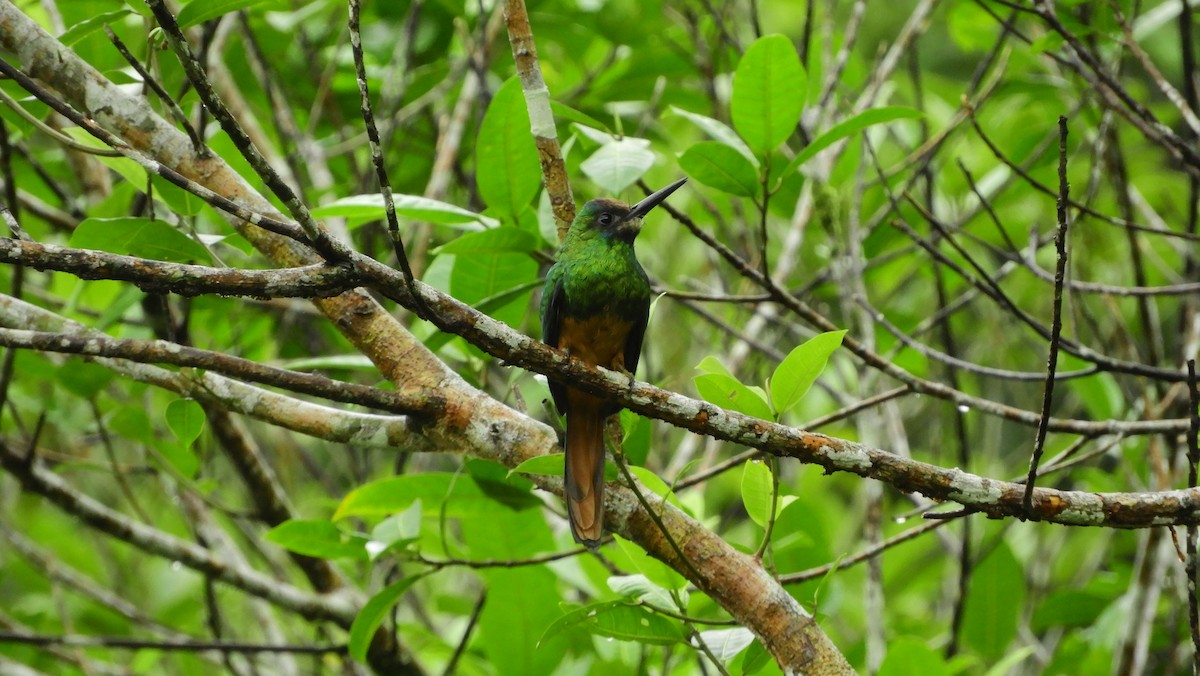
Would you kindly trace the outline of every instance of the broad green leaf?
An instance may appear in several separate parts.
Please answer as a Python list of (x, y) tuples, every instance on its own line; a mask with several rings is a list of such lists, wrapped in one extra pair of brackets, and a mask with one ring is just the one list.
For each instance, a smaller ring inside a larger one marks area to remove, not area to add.
[(487, 205), (514, 222), (525, 207), (530, 206), (540, 185), (541, 175), (538, 154), (519, 80), (514, 76), (497, 90), (483, 118), (476, 144), (476, 181), (479, 194)]
[(765, 528), (771, 517), (772, 487), (773, 482), (771, 471), (767, 464), (759, 460), (748, 460), (743, 466), (741, 485), (742, 501), (748, 515), (758, 525)]
[(728, 369), (716, 356), (708, 355), (702, 359), (700, 363), (695, 368), (703, 373), (716, 374), (720, 374), (732, 377), (734, 376)]
[(609, 127), (602, 122), (580, 111), (558, 101), (551, 101), (551, 107), (554, 114), (557, 118), (570, 122), (611, 133)]
[[(516, 473), (523, 474), (560, 476), (564, 474), (565, 466), (565, 453), (555, 453), (533, 457), (524, 461), (510, 471), (510, 475)], [(605, 469), (605, 480), (609, 481), (618, 480), (620, 472), (612, 461), (606, 458)]]
[(833, 144), (854, 134), (870, 126), (899, 119), (919, 118), (924, 114), (920, 111), (905, 107), (882, 107), (864, 111), (836, 125), (813, 140), (789, 163), (781, 175), (786, 177), (820, 152)]
[(580, 168), (591, 180), (606, 191), (613, 194), (619, 193), (637, 181), (653, 166), (656, 156), (649, 148), (650, 142), (645, 139), (625, 137), (621, 139), (609, 140), (581, 163)]
[(756, 155), (763, 158), (780, 146), (794, 132), (803, 109), (806, 89), (806, 78), (797, 53), (790, 40), (785, 36), (776, 34), (761, 37), (745, 51), (734, 75), (731, 105), (731, 114), (734, 127)]
[(362, 559), (366, 558), (365, 539), (342, 531), (330, 521), (322, 520), (290, 520), (277, 525), (264, 535), (265, 539), (293, 552), (322, 559), (351, 558)]
[(702, 141), (691, 146), (678, 159), (681, 168), (693, 179), (707, 186), (738, 196), (753, 197), (758, 193), (759, 187), (757, 172), (755, 168), (742, 154), (732, 147), (716, 141)]
[(659, 497), (665, 499), (676, 507), (682, 508), (680, 503), (668, 485), (657, 475), (645, 467), (637, 466), (629, 466), (630, 473), (633, 474), (644, 487)]
[(901, 636), (889, 642), (887, 654), (879, 669), (879, 676), (908, 676), (914, 674), (925, 676), (951, 676), (953, 672), (948, 669), (944, 658), (939, 652), (928, 646), (925, 640), (909, 636)]
[(700, 638), (718, 660), (727, 664), (751, 644), (755, 638), (752, 632), (744, 627), (734, 627), (730, 628), (715, 629), (700, 632)]
[(68, 46), (73, 45), (81, 39), (92, 33), (103, 29), (105, 25), (116, 22), (132, 12), (129, 8), (124, 8), (99, 14), (79, 22), (63, 32), (59, 39), (62, 44)]
[(422, 575), (414, 575), (393, 583), (370, 598), (356, 616), (350, 629), (348, 651), (353, 658), (365, 663), (367, 651), (373, 636), (391, 609), (416, 582), (421, 579)]
[(644, 465), (648, 456), (652, 440), (652, 424), (650, 419), (628, 410), (622, 410), (619, 415), (624, 432), (622, 447), (631, 465), (636, 466)]
[(715, 405), (759, 418), (771, 420), (773, 416), (771, 409), (765, 398), (733, 377), (721, 374), (711, 373), (693, 377), (697, 391), (703, 399)]
[(71, 392), (85, 399), (91, 399), (101, 392), (113, 379), (113, 371), (105, 367), (90, 361), (86, 361), (81, 357), (70, 357), (56, 372), (58, 382)]
[(520, 253), (530, 253), (538, 247), (537, 237), (531, 233), (512, 226), (503, 226), (493, 229), (464, 234), (435, 249), (433, 254)]
[(972, 648), (988, 663), (995, 663), (1005, 656), (1008, 647), (1016, 635), (1025, 596), (1025, 581), (1023, 568), (1006, 543), (1001, 542), (972, 572), (970, 587), (966, 595), (962, 634), (964, 643)]
[(361, 354), (349, 354), (317, 356), (283, 361), (278, 363), (284, 368), (297, 371), (340, 370), (348, 370), (377, 372), (378, 368), (369, 358)]
[(108, 419), (107, 423), (110, 430), (127, 439), (144, 443), (151, 443), (154, 437), (153, 427), (146, 411), (142, 406), (134, 404), (121, 405)]
[(688, 580), (664, 563), (651, 557), (639, 546), (630, 542), (619, 536), (614, 535), (614, 540), (617, 544), (620, 553), (626, 557), (628, 565), (622, 566), (622, 569), (634, 569), (656, 584), (667, 589), (677, 590), (684, 589)]
[(632, 641), (653, 645), (669, 645), (684, 641), (685, 634), (681, 624), (641, 607), (629, 605), (622, 601), (596, 603), (572, 610), (549, 626), (538, 643), (544, 643), (566, 630), (576, 626), (581, 626), (598, 635), (624, 641)]
[(819, 334), (793, 349), (775, 370), (770, 383), (770, 396), (776, 412), (780, 415), (799, 402), (824, 369), (831, 354), (840, 346), (846, 330)]
[[(467, 224), (480, 224), (489, 228), (498, 226), (499, 222), (493, 219), (452, 204), (417, 195), (393, 194), (393, 201), (396, 213), (400, 217), (444, 225), (459, 226)], [(368, 193), (343, 197), (311, 210), (312, 215), (316, 218), (329, 218), (334, 217), (357, 218), (373, 220), (387, 218), (382, 193)]]
[(202, 406), (193, 399), (177, 399), (168, 404), (165, 417), (168, 425), (180, 442), (186, 445), (192, 444), (200, 435), (203, 430), (206, 418)]
[(565, 468), (565, 453), (555, 453), (532, 457), (524, 461), (510, 471), (510, 473), (520, 473), (538, 475), (562, 475)]
[(1085, 627), (1090, 625), (1113, 600), (1089, 591), (1074, 589), (1062, 589), (1050, 593), (1033, 614), (1031, 625), (1035, 631), (1043, 632), (1054, 627)]
[(122, 217), (109, 219), (89, 218), (80, 223), (72, 235), (70, 242), (71, 247), (95, 250), (169, 262), (206, 264), (211, 262), (210, 254), (201, 244), (162, 221), (136, 217)]
[[(342, 500), (333, 517), (333, 521), (348, 517), (387, 516), (404, 510), (411, 506), (415, 500), (420, 500), (427, 510), (437, 511), (444, 507), (447, 516), (462, 517), (484, 514), (495, 510), (503, 504), (488, 496), (470, 476), (447, 473), (426, 473), (391, 477), (367, 483), (353, 490)], [(531, 496), (530, 507), (541, 503)]]
[(378, 524), (371, 532), (370, 541), (365, 543), (365, 550), (373, 561), (383, 553), (391, 549), (403, 547), (419, 538), (421, 527), (422, 505), (420, 500), (415, 500), (409, 508), (399, 513), (388, 517)]
[(671, 612), (679, 612), (679, 606), (687, 607), (689, 596), (685, 589), (675, 591), (678, 596), (678, 603), (670, 591), (650, 581), (645, 575), (630, 575), (612, 576), (608, 578), (607, 584), (612, 591), (623, 596), (646, 603), (654, 607)]
[(165, 441), (154, 447), (173, 469), (184, 477), (191, 479), (195, 478), (200, 466), (199, 459), (190, 446), (179, 442)]
[(757, 169), (759, 162), (753, 153), (738, 134), (731, 128), (722, 122), (713, 118), (684, 110), (675, 106), (670, 106), (669, 112), (682, 117), (688, 120), (715, 140), (738, 151)]
[(180, 27), (185, 29), (198, 24), (217, 18), (226, 14), (266, 2), (267, 0), (192, 0), (180, 10), (176, 18)]
[(1023, 662), (1035, 653), (1035, 646), (1024, 646), (1009, 653), (990, 667), (984, 676), (1004, 676), (1012, 672), (1016, 666)]
[(453, 264), (450, 274), (450, 293), (461, 301), (477, 308), (498, 320), (513, 326), (520, 324), (529, 306), (529, 299), (538, 282), (538, 264), (528, 254), (508, 253), (475, 253), (467, 255), (453, 256)]

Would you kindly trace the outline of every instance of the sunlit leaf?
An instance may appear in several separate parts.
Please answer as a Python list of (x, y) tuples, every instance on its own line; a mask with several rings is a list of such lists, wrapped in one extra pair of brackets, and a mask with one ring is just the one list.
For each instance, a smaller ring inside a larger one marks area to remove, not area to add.
[(795, 48), (786, 36), (776, 34), (759, 38), (744, 53), (734, 75), (731, 105), (731, 114), (734, 127), (757, 156), (764, 157), (777, 148), (795, 131), (804, 105), (806, 85), (805, 75)]
[(353, 558), (362, 559), (366, 558), (365, 539), (342, 531), (330, 521), (322, 520), (288, 520), (273, 528), (264, 535), (265, 539), (293, 552), (322, 559)]
[(351, 656), (361, 662), (365, 662), (368, 647), (373, 636), (392, 608), (403, 596), (422, 576), (417, 575), (404, 578), (390, 585), (370, 598), (355, 618), (350, 628), (348, 649)]
[(837, 142), (850, 136), (870, 126), (899, 119), (919, 118), (924, 114), (915, 109), (903, 107), (882, 107), (864, 111), (836, 125), (813, 140), (791, 161), (783, 172), (783, 176), (789, 175), (820, 152)]
[(704, 400), (718, 406), (743, 413), (757, 418), (772, 419), (773, 415), (769, 404), (762, 396), (733, 377), (721, 374), (709, 373), (693, 377), (697, 391)]
[(240, 10), (274, 0), (192, 0), (177, 13), (176, 20), (181, 28), (187, 28), (219, 17), (232, 12)]
[(824, 369), (831, 354), (840, 346), (846, 331), (842, 330), (819, 334), (793, 349), (775, 370), (770, 382), (770, 396), (775, 409), (781, 415), (801, 400)]
[(540, 163), (519, 79), (513, 76), (495, 93), (481, 123), (476, 145), (476, 181), (480, 196), (488, 206), (515, 222), (522, 210), (531, 205), (541, 181)]
[(747, 513), (753, 521), (761, 527), (765, 527), (771, 518), (771, 508), (773, 488), (773, 481), (771, 471), (767, 464), (759, 460), (749, 460), (744, 463), (741, 484), (742, 501)]
[(606, 142), (580, 165), (580, 169), (594, 182), (610, 194), (618, 194), (641, 178), (654, 164), (656, 157), (647, 140), (627, 137)]
[[(393, 202), (397, 216), (437, 224), (457, 226), (468, 224), (477, 224), (489, 227), (495, 227), (499, 225), (498, 221), (452, 204), (417, 195), (393, 194)], [(382, 193), (367, 193), (342, 197), (310, 210), (315, 218), (345, 217), (350, 218), (377, 219), (381, 220), (387, 217)]]
[(96, 250), (170, 262), (189, 263), (211, 263), (211, 256), (204, 246), (163, 221), (137, 217), (116, 218), (89, 218), (80, 223), (72, 235), (70, 242), (72, 247)]
[(759, 187), (756, 169), (742, 154), (732, 147), (716, 141), (704, 141), (692, 145), (679, 158), (679, 164), (689, 177), (703, 184), (731, 194), (746, 197), (753, 197), (758, 193)]

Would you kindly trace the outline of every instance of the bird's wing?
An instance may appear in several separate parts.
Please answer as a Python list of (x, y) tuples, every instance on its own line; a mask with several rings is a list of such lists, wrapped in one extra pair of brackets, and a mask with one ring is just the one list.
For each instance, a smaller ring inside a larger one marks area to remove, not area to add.
[[(567, 302), (561, 275), (556, 274), (556, 268), (551, 268), (544, 291), (541, 318), (543, 342), (553, 347), (559, 347), (559, 335)], [(561, 414), (567, 414), (567, 400), (565, 388), (553, 380), (549, 380), (549, 388), (556, 406)]]
[(627, 335), (624, 352), (624, 367), (631, 374), (636, 373), (643, 341), (648, 322), (649, 308), (649, 302), (646, 302), (639, 310)]

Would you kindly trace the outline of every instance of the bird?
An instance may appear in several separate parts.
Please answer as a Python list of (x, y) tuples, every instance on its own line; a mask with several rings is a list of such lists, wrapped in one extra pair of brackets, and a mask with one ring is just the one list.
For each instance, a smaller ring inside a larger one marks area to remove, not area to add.
[[(634, 241), (641, 230), (643, 217), (687, 181), (685, 177), (655, 192), (631, 206), (612, 198), (597, 198), (586, 203), (575, 217), (547, 274), (541, 302), (542, 341), (581, 360), (628, 374), (631, 379), (636, 371), (648, 320), (651, 295), (650, 281), (635, 255)], [(566, 418), (564, 490), (570, 527), (575, 541), (595, 551), (603, 536), (604, 448), (604, 420), (621, 409), (617, 404), (553, 380), (548, 384), (556, 407)]]

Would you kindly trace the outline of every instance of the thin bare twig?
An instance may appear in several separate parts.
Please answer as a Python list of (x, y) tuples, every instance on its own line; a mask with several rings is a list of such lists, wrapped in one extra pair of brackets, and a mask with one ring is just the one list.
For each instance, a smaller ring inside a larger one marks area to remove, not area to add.
[(1057, 202), (1057, 228), (1055, 240), (1057, 258), (1053, 304), (1053, 312), (1046, 379), (1043, 398), (1042, 411), (1025, 486), (1023, 502), (1026, 510), (1031, 513), (1033, 509), (1033, 495), (1038, 466), (1042, 457), (1050, 416), (1062, 327), (1061, 309), (1067, 258), (1067, 250), (1069, 183), (1067, 175), (1067, 146), (1068, 126), (1066, 116), (1060, 116), (1058, 120), (1059, 134), (1059, 198)]

